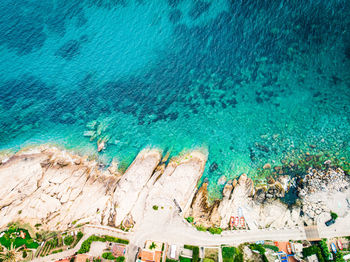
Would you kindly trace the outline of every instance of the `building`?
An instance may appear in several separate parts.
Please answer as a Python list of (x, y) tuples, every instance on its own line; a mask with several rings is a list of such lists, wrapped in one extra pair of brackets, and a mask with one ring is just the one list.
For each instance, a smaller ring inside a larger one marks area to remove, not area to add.
[(318, 259), (316, 254), (314, 254), (312, 255), (307, 257), (306, 260), (309, 262), (318, 262)]
[(113, 243), (111, 249), (112, 252), (115, 257), (126, 256), (126, 245)]
[(140, 262), (160, 262), (161, 260), (163, 243), (159, 242), (151, 241), (147, 241), (145, 245), (145, 248), (139, 250), (138, 256), (137, 257), (137, 261)]

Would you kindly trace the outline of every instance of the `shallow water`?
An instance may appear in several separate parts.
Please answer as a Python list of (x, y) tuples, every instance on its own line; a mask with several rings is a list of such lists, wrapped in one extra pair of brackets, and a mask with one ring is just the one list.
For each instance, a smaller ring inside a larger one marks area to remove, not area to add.
[[(322, 150), (349, 158), (350, 150), (350, 2), (345, 0), (315, 1), (257, 1), (131, 0), (71, 0), (67, 1), (1, 0), (0, 6), (0, 148), (18, 148), (25, 145), (52, 142), (86, 153), (97, 153), (97, 139), (108, 139), (107, 148), (99, 157), (107, 162), (115, 157), (127, 165), (141, 149), (147, 146), (155, 146), (175, 154), (189, 148), (203, 148), (209, 150), (209, 160), (205, 175), (211, 182), (211, 189), (215, 189), (217, 179), (224, 174), (229, 178), (245, 172), (254, 178), (256, 169), (266, 163), (279, 164), (281, 159), (299, 150)], [(94, 130), (96, 135), (92, 141), (82, 134), (88, 130)], [(218, 169), (210, 171), (209, 165), (216, 162)], [(315, 144), (317, 149), (310, 149), (309, 144)], [(90, 121), (97, 121), (95, 127)]]

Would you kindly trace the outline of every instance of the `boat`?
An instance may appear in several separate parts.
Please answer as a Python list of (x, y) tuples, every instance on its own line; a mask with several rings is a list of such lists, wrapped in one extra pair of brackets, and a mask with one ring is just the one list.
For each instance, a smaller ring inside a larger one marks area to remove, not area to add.
[(240, 217), (240, 226), (243, 227), (245, 226), (245, 221), (244, 217)]
[(239, 217), (235, 217), (235, 221), (234, 224), (237, 228), (239, 225)]
[(291, 248), (291, 244), (289, 243), (287, 243), (287, 248), (288, 254), (291, 254), (292, 252)]
[(336, 255), (337, 251), (336, 247), (334, 243), (331, 243), (331, 248), (332, 250)]
[(337, 245), (340, 250), (343, 250), (343, 246), (341, 241), (338, 239), (337, 241)]

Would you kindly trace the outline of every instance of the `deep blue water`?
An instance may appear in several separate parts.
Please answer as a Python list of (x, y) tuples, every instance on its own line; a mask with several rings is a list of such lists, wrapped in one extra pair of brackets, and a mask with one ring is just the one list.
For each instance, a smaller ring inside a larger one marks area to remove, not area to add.
[[(312, 1), (290, 0), (203, 1), (187, 0), (41, 0), (1, 0), (0, 8), (0, 148), (17, 148), (30, 144), (53, 142), (82, 152), (97, 153), (97, 139), (108, 140), (106, 150), (98, 156), (107, 163), (114, 157), (127, 164), (144, 146), (156, 146), (175, 154), (190, 148), (206, 148), (209, 152), (209, 162), (205, 176), (214, 182), (222, 175), (232, 177), (244, 171), (254, 177), (255, 169), (267, 162), (278, 164), (283, 157), (292, 156), (301, 150), (325, 151), (349, 158), (350, 148), (350, 2), (346, 0)], [(88, 130), (96, 132), (92, 140), (82, 134)], [(214, 161), (219, 168), (211, 172), (208, 168)], [(310, 144), (317, 145), (316, 149), (309, 149)]]

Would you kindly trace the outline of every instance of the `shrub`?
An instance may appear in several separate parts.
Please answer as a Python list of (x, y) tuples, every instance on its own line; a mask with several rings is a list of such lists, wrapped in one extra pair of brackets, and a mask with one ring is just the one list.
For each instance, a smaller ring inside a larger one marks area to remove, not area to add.
[(280, 251), (278, 250), (280, 249), (276, 246), (274, 245), (270, 245), (266, 244), (262, 246), (265, 248), (267, 248), (272, 250), (276, 252)]
[(180, 262), (191, 262), (193, 261), (189, 258), (180, 256), (179, 258)]
[(255, 250), (259, 252), (260, 254), (264, 255), (266, 251), (264, 247), (260, 244), (250, 244), (249, 246), (251, 250)]
[(330, 256), (330, 252), (327, 244), (325, 239), (323, 239), (320, 241), (320, 245), (322, 252), (322, 253), (325, 259), (328, 260), (329, 256)]
[(194, 219), (193, 217), (187, 217), (186, 219), (188, 223), (193, 223)]
[(75, 246), (76, 246), (83, 236), (83, 234), (80, 230), (77, 234), (76, 239), (74, 245)]
[(234, 260), (235, 255), (238, 253), (237, 250), (237, 248), (233, 247), (222, 247), (222, 254), (223, 262), (233, 262)]
[(342, 252), (338, 252), (336, 255), (335, 260), (337, 262), (345, 262), (345, 260), (344, 260)]
[(52, 254), (59, 253), (63, 251), (63, 249), (58, 249), (56, 250), (55, 250), (51, 252)]
[(129, 240), (123, 239), (118, 238), (106, 235), (104, 236), (103, 236), (106, 240), (106, 241), (118, 243), (125, 244), (129, 244)]
[(74, 241), (74, 237), (70, 235), (69, 235), (65, 237), (64, 240), (64, 244), (68, 246), (70, 246)]
[(196, 226), (196, 229), (199, 231), (206, 231), (207, 230), (204, 226), (200, 225)]
[(222, 233), (222, 229), (218, 227), (212, 227), (207, 230), (212, 234), (221, 234)]
[(331, 216), (333, 220), (335, 220), (339, 217), (338, 216), (336, 213), (332, 212), (331, 211)]
[(205, 258), (204, 257), (203, 262), (215, 262), (213, 259), (209, 258)]
[(117, 257), (115, 261), (118, 262), (124, 262), (125, 261), (125, 257), (123, 256), (119, 256), (121, 257)]
[(22, 254), (22, 258), (26, 258), (27, 257), (27, 253), (25, 249)]
[(158, 210), (159, 207), (157, 205), (153, 205), (153, 207), (152, 207), (154, 210)]
[(178, 260), (166, 258), (166, 262), (180, 262)]
[(110, 252), (106, 252), (102, 254), (102, 256), (104, 259), (113, 260), (117, 258)]

